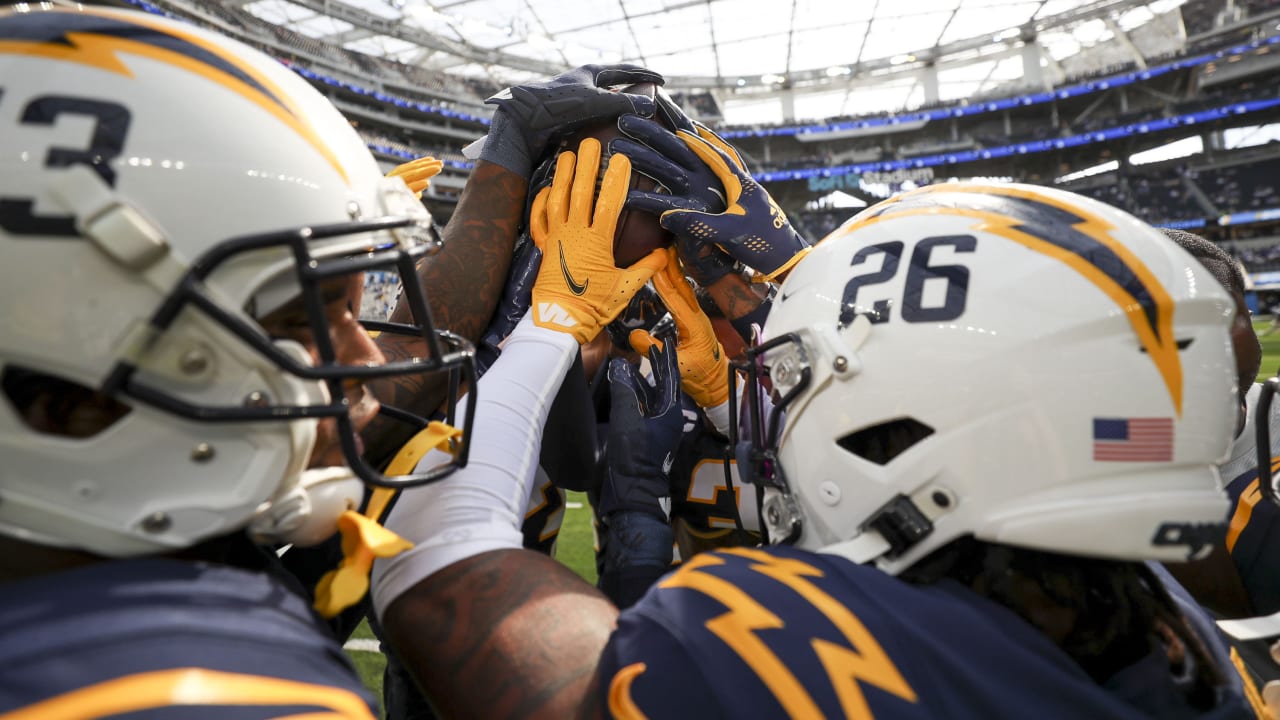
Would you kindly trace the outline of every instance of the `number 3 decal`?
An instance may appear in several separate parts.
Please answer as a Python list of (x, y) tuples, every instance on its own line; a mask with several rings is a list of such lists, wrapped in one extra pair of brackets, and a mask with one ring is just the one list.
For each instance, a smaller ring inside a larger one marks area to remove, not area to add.
[[(96, 172), (107, 184), (114, 187), (116, 178), (114, 170), (110, 164), (121, 152), (131, 119), (128, 109), (118, 103), (81, 98), (51, 95), (34, 98), (22, 111), (21, 120), (22, 125), (52, 126), (58, 117), (65, 114), (88, 116), (96, 120), (87, 148), (50, 147), (44, 159), (44, 167), (57, 168), (84, 165)], [(12, 233), (51, 236), (76, 236), (75, 218), (70, 216), (39, 216), (34, 214), (35, 199), (0, 197), (0, 226)]]
[[(950, 247), (957, 253), (971, 253), (976, 249), (976, 237), (967, 235), (929, 237), (917, 243), (909, 260), (902, 302), (902, 319), (907, 322), (934, 322), (952, 320), (964, 313), (967, 299), (969, 269), (962, 265), (930, 265), (934, 248)], [(890, 300), (878, 300), (872, 304), (869, 312), (859, 307), (857, 297), (861, 288), (888, 282), (896, 275), (905, 244), (900, 241), (891, 241), (861, 248), (853, 257), (851, 266), (861, 265), (874, 255), (884, 255), (880, 270), (851, 278), (843, 292), (839, 326), (846, 327), (860, 314), (866, 314), (873, 324), (889, 321), (891, 305)], [(943, 304), (936, 307), (924, 307), (924, 289), (927, 281), (934, 279), (946, 282)]]

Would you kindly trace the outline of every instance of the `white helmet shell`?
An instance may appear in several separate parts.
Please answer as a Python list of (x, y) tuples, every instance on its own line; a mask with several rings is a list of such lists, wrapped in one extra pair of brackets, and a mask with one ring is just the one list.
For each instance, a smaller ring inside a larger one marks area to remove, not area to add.
[[(0, 532), (42, 543), (75, 547), (110, 556), (163, 552), (244, 527), (282, 497), (295, 505), (290, 524), (324, 537), (298, 497), (314, 442), (315, 416), (285, 421), (200, 421), (201, 408), (240, 408), (253, 403), (323, 407), (333, 400), (327, 382), (282, 370), (281, 359), (310, 367), (312, 358), (295, 343), (269, 340), (255, 319), (299, 292), (299, 267), (329, 259), (367, 256), (373, 248), (412, 249), (418, 240), (385, 228), (362, 230), (364, 224), (399, 213), (403, 223), (427, 224), (431, 219), (401, 181), (386, 182), (359, 136), (324, 97), (278, 62), (240, 43), (180, 22), (139, 12), (99, 9), (0, 14), (0, 287), (6, 310), (0, 318), (0, 371), (8, 379), (30, 370), (96, 390), (110, 387), (131, 410), (112, 425), (88, 438), (36, 433), (12, 404), (0, 398)], [(362, 491), (354, 476), (325, 472), (324, 506), (330, 508), (336, 482), (353, 505)], [(191, 407), (187, 417), (162, 409), (133, 392), (120, 393), (122, 372), (133, 386)], [(285, 244), (227, 243), (231, 239), (295, 235), (305, 258)], [(185, 289), (199, 295), (223, 317), (174, 298)], [(347, 226), (355, 229), (312, 237), (310, 228)], [(266, 523), (284, 541), (299, 540)], [(266, 357), (255, 339), (279, 356)]]
[[(799, 546), (845, 554), (896, 573), (960, 536), (1054, 552), (1111, 558), (1177, 560), (1204, 549), (1207, 529), (1224, 521), (1227, 506), (1215, 466), (1228, 450), (1235, 421), (1235, 373), (1228, 329), (1236, 307), (1228, 294), (1196, 260), (1155, 230), (1119, 210), (1070, 193), (1033, 186), (948, 184), (925, 187), (868, 208), (820, 243), (783, 283), (764, 329), (766, 342), (792, 334), (799, 340), (764, 352), (763, 364), (772, 368), (775, 398), (794, 388), (802, 366), (809, 368), (808, 383), (786, 407), (776, 447), (785, 490), (772, 492), (774, 535), (786, 534), (787, 507), (799, 515)], [(885, 439), (894, 435), (911, 439), (886, 453)]]

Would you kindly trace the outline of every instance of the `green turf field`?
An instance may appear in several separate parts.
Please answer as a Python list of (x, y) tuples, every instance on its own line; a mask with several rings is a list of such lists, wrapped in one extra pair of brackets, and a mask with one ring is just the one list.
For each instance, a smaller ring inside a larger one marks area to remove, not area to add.
[(1280, 331), (1267, 336), (1261, 336), (1272, 324), (1270, 320), (1255, 320), (1253, 324), (1255, 331), (1259, 334), (1263, 352), (1263, 357), (1258, 380), (1264, 380), (1275, 375), (1280, 369)]
[[(557, 543), (557, 558), (591, 583), (596, 583), (596, 574), (594, 552), (594, 539), (591, 521), (591, 513), (583, 493), (568, 493), (567, 506), (561, 531)], [(347, 654), (352, 660), (366, 685), (380, 701), (385, 659), (381, 653), (348, 649)], [(375, 639), (366, 622), (360, 625), (352, 635), (353, 639)], [(1276, 357), (1280, 357), (1280, 346), (1278, 346)]]

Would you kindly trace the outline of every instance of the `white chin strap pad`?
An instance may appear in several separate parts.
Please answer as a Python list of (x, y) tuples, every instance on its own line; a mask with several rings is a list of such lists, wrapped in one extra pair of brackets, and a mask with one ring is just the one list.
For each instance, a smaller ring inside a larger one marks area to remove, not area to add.
[(345, 511), (357, 509), (362, 498), (363, 484), (346, 466), (311, 469), (303, 472), (299, 482), (288, 491), (269, 502), (255, 517), (250, 526), (250, 533), (257, 540), (271, 544), (280, 543), (306, 546), (318, 544), (334, 534), (337, 520)]

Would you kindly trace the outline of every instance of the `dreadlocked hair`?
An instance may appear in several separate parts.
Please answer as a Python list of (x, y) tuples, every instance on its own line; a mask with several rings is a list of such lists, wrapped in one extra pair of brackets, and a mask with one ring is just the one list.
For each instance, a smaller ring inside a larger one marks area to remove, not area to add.
[[(1055, 641), (1095, 682), (1102, 683), (1159, 648), (1178, 648), (1193, 659), (1193, 680), (1186, 691), (1186, 702), (1198, 709), (1209, 709), (1216, 703), (1216, 689), (1225, 681), (1211, 656), (1159, 579), (1145, 563), (1071, 556), (994, 544), (966, 537), (942, 547), (901, 575), (904, 580), (917, 584), (931, 584), (943, 578), (952, 578), (1012, 611)], [(1028, 603), (1028, 583), (1048, 601), (1049, 613)]]

